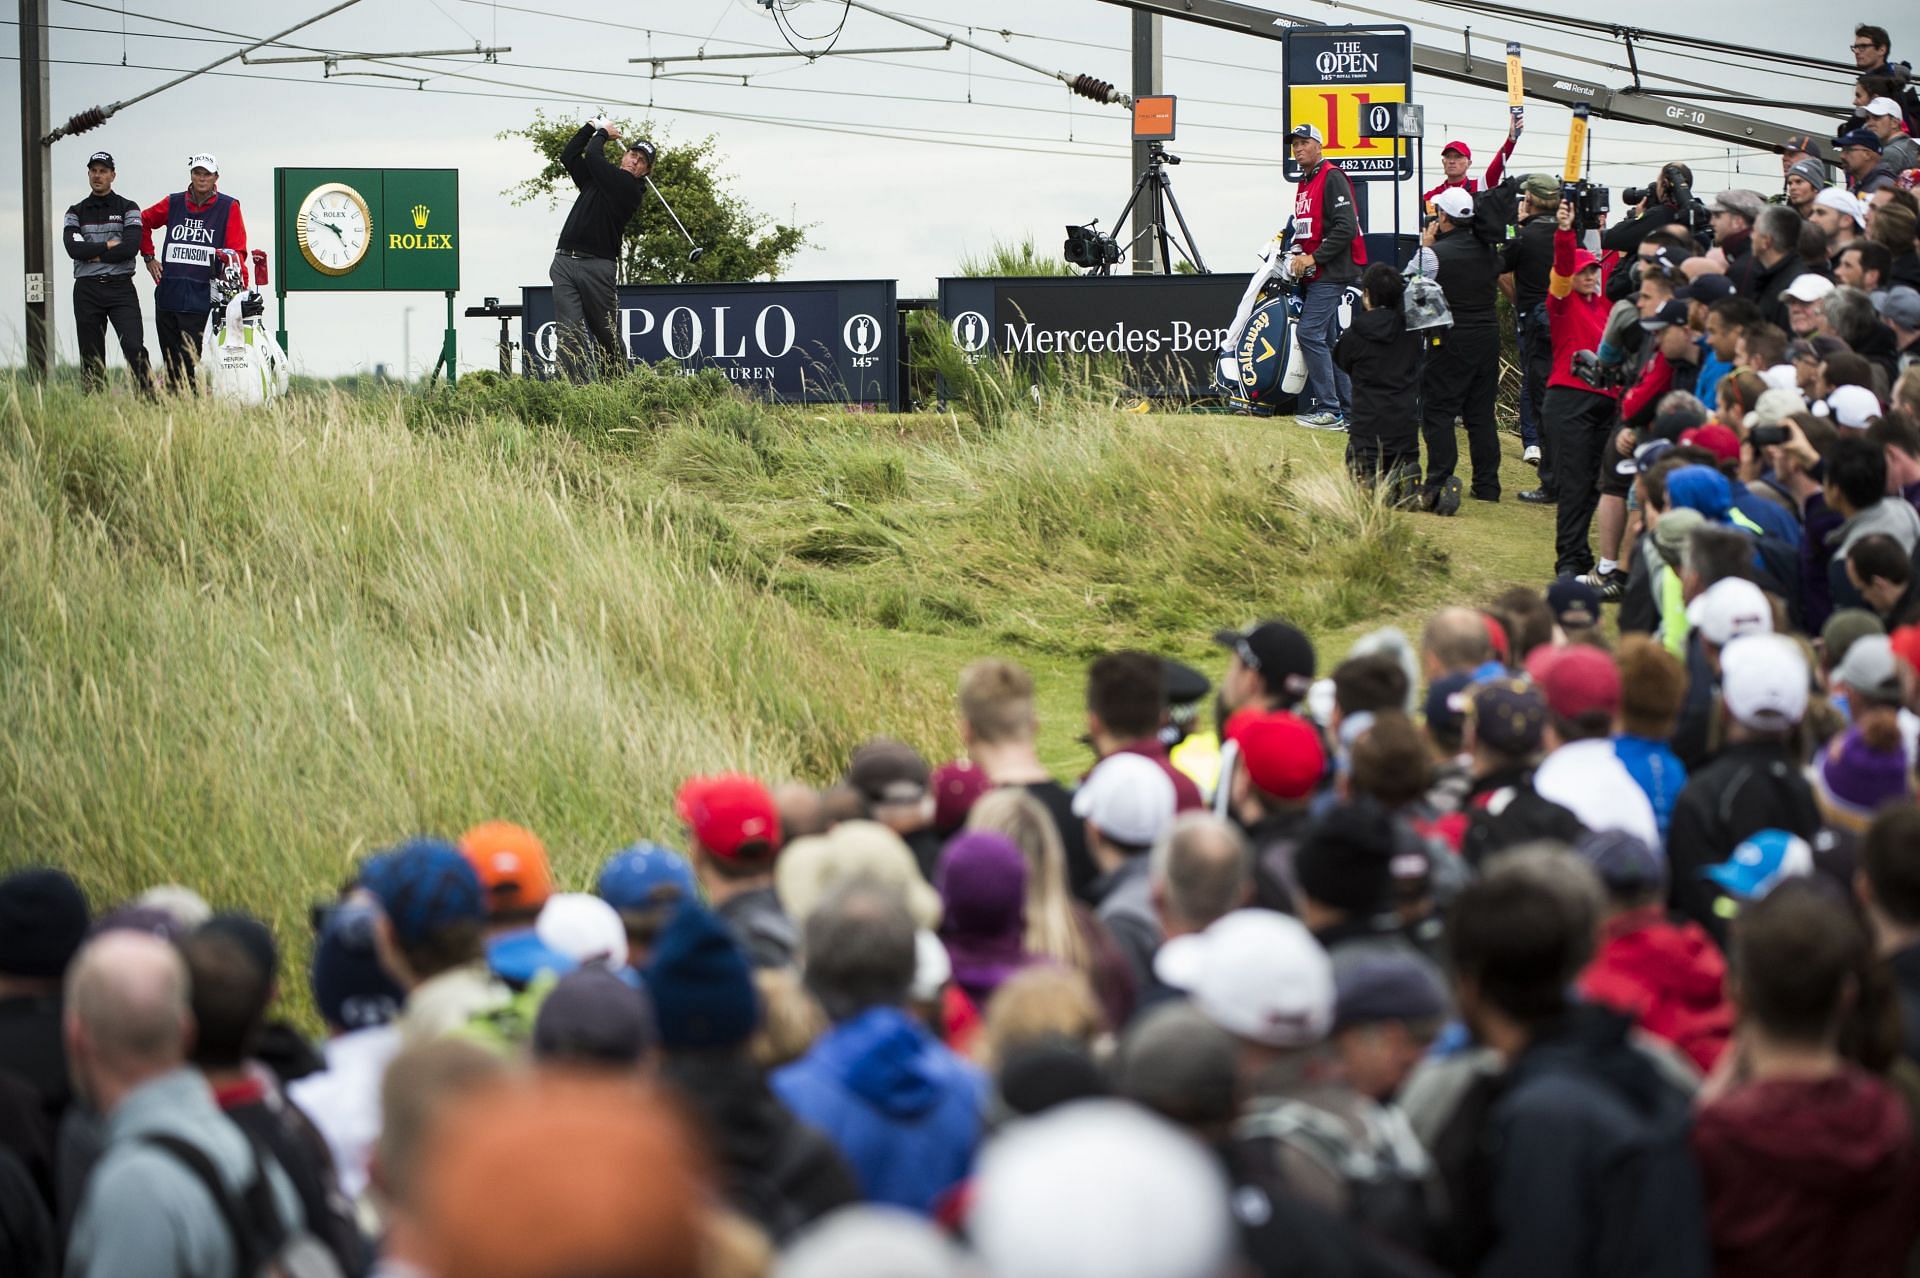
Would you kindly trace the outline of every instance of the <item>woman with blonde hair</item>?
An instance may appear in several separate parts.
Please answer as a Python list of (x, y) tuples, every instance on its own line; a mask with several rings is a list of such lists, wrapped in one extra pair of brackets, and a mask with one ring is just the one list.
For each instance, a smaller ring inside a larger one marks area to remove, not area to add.
[(1025, 949), (1030, 955), (1051, 960), (1082, 973), (1090, 983), (1112, 1028), (1124, 1025), (1132, 1013), (1136, 992), (1126, 960), (1106, 928), (1069, 892), (1063, 841), (1048, 809), (1024, 789), (1007, 786), (984, 795), (973, 805), (965, 828), (1000, 833), (1017, 845), (1028, 860)]

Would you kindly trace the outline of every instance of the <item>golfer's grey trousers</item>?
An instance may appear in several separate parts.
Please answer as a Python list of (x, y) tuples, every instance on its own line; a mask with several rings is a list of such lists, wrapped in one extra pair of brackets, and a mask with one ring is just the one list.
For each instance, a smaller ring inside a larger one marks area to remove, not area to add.
[(616, 336), (616, 263), (612, 260), (555, 253), (550, 270), (555, 312), (554, 357), (557, 370), (571, 381), (584, 382), (600, 374), (625, 372), (628, 360)]

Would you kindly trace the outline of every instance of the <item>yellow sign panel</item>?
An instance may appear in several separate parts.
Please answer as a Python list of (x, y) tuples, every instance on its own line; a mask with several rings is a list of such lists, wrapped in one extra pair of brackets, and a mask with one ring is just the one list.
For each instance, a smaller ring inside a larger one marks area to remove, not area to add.
[(1289, 87), (1291, 125), (1312, 124), (1322, 132), (1325, 157), (1338, 162), (1349, 174), (1380, 173), (1390, 175), (1396, 171), (1399, 157), (1405, 154), (1406, 140), (1387, 137), (1363, 137), (1363, 111), (1371, 104), (1407, 102), (1407, 85), (1400, 83), (1366, 85), (1298, 85)]

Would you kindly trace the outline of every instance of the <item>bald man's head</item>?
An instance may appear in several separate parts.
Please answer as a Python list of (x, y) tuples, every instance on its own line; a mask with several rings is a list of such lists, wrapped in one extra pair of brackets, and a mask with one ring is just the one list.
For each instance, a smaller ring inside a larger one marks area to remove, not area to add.
[(1432, 667), (1437, 666), (1440, 674), (1470, 672), (1492, 659), (1494, 654), (1484, 615), (1475, 610), (1461, 607), (1450, 607), (1441, 610), (1429, 621), (1423, 633), (1422, 648), (1432, 677)]
[(127, 1079), (153, 1076), (180, 1066), (184, 1060), (192, 1022), (189, 1007), (189, 980), (184, 960), (172, 944), (144, 932), (117, 930), (105, 933), (82, 947), (69, 970), (66, 983), (66, 1015), (70, 1046), (77, 1046), (77, 1063)]

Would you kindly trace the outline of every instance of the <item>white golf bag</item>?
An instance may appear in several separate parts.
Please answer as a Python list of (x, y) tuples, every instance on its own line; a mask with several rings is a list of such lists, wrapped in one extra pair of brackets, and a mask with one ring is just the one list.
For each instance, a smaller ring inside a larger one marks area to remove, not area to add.
[(253, 278), (250, 283), (246, 264), (234, 250), (221, 250), (224, 266), (214, 282), (214, 298), (203, 333), (200, 370), (210, 395), (256, 405), (285, 393), (288, 385), (287, 357), (264, 322), (265, 299), (258, 286), (266, 283), (266, 253), (255, 249)]

